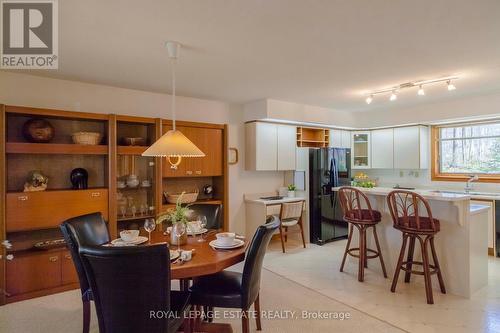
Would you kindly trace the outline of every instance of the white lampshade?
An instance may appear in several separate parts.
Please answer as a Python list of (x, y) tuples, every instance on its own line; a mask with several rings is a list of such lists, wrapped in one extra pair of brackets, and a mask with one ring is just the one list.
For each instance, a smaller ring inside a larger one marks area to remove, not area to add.
[(170, 130), (161, 137), (146, 150), (143, 152), (142, 156), (167, 157), (204, 157), (205, 155), (200, 149), (183, 134), (178, 130)]

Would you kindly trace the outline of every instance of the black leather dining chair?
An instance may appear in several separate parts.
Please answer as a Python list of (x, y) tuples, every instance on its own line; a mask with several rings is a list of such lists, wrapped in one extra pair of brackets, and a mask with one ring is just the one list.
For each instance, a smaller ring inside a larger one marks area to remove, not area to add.
[(272, 236), (279, 227), (280, 223), (279, 218), (275, 216), (269, 216), (266, 221), (266, 224), (259, 226), (255, 233), (247, 251), (243, 271), (243, 273), (228, 271), (224, 271), (214, 274), (197, 278), (189, 290), (191, 290), (192, 304), (203, 306), (207, 308), (221, 307), (226, 308), (236, 308), (242, 310), (242, 327), (244, 333), (249, 332), (249, 309), (253, 303), (256, 315), (257, 330), (261, 330), (260, 305), (259, 298), (261, 274), (263, 261), (266, 250)]
[(202, 215), (206, 216), (207, 220), (207, 229), (218, 229), (222, 228), (221, 213), (222, 205), (218, 204), (193, 204), (188, 207), (193, 211), (192, 215)]
[(90, 303), (93, 299), (93, 295), (86, 276), (79, 254), (79, 247), (82, 245), (93, 246), (100, 245), (110, 242), (110, 237), (106, 223), (103, 218), (101, 213), (92, 213), (68, 219), (59, 226), (71, 254), (72, 259), (78, 275), (81, 291), (83, 307), (83, 333), (88, 333), (89, 331), (91, 313), (90, 308)]
[(189, 292), (171, 291), (169, 248), (166, 243), (146, 246), (130, 247), (93, 247), (81, 246), (79, 250), (83, 265), (90, 285), (93, 292), (99, 326), (100, 333), (118, 332), (123, 333), (132, 332), (164, 333), (176, 332), (185, 321), (184, 332), (191, 332), (188, 316), (190, 307), (189, 298)]

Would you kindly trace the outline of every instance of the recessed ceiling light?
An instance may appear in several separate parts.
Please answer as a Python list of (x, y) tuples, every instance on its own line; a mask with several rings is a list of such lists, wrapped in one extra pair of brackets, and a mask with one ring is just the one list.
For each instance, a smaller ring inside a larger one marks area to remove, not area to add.
[(371, 103), (373, 100), (373, 95), (371, 95), (367, 97), (365, 101), (366, 101), (367, 104), (371, 104)]
[(390, 97), (390, 101), (394, 101), (397, 100), (397, 95), (395, 91), (393, 91)]
[(455, 84), (454, 86), (451, 82), (451, 80), (448, 80), (447, 83), (447, 87), (448, 91), (451, 91), (456, 90)]
[(425, 94), (425, 92), (421, 84), (419, 87), (419, 89), (417, 93), (419, 96), (424, 96)]

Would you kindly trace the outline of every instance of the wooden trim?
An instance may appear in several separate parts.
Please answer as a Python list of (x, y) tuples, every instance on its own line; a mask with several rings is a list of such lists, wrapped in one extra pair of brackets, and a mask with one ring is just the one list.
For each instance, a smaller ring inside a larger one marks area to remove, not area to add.
[(12, 113), (30, 115), (38, 115), (50, 117), (54, 117), (74, 119), (104, 120), (102, 121), (108, 120), (109, 115), (107, 114), (90, 113), (84, 112), (68, 111), (52, 109), (47, 109), (30, 107), (18, 106), (12, 106), (8, 105), (4, 107), (6, 113)]
[(63, 285), (52, 288), (39, 290), (31, 292), (20, 294), (6, 298), (6, 303), (11, 303), (15, 302), (29, 299), (39, 297), (71, 290), (78, 289), (80, 288), (79, 283), (70, 283), (72, 284)]
[(223, 174), (224, 180), (223, 207), (224, 216), (223, 225), (223, 230), (229, 230), (229, 175), (228, 152), (228, 125), (224, 123), (223, 128)]
[[(163, 158), (159, 157), (155, 157), (155, 213), (157, 218), (162, 212), (163, 196), (163, 185), (162, 170), (162, 166)], [(155, 121), (155, 140), (157, 140), (161, 137), (163, 133), (162, 124), (162, 119), (158, 118)]]
[(495, 256), (495, 252), (494, 248), (488, 248), (488, 255), (491, 256)]
[(108, 145), (91, 145), (71, 144), (33, 143), (11, 142), (6, 142), (6, 153), (11, 154), (76, 154), (80, 155), (84, 154), (89, 155), (108, 155)]
[[(441, 173), (439, 169), (439, 130), (440, 126), (431, 126), (431, 181), (445, 181), (462, 182), (466, 182), (470, 177), (466, 174), (457, 174)], [(492, 175), (478, 174), (479, 178), (477, 182), (492, 183), (500, 183), (500, 174)]]
[[(6, 222), (5, 218), (6, 194), (6, 155), (5, 151), (6, 131), (5, 106), (0, 104), (0, 175), (0, 198), (1, 196), (0, 205), (0, 242), (6, 239)], [(7, 252), (5, 248), (0, 245), (0, 257), (1, 255), (0, 264), (0, 305), (4, 305), (6, 301), (4, 292), (6, 288), (6, 272), (5, 261), (4, 259)]]
[[(176, 121), (176, 125), (179, 126), (192, 127), (209, 128), (220, 129), (224, 129), (225, 125), (221, 124), (205, 123), (198, 122), (180, 121)], [(162, 123), (164, 127), (165, 126), (172, 126), (172, 120), (163, 119)]]
[(154, 124), (156, 123), (156, 119), (155, 118), (143, 117), (136, 116), (120, 115), (116, 115), (116, 120), (119, 122), (141, 123), (148, 124)]
[(117, 236), (117, 207), (116, 203), (117, 197), (116, 177), (117, 167), (117, 116), (113, 114), (109, 116), (108, 127), (108, 148), (109, 152), (108, 159), (108, 186), (109, 190), (108, 197), (108, 213), (109, 229), (112, 239), (115, 239)]

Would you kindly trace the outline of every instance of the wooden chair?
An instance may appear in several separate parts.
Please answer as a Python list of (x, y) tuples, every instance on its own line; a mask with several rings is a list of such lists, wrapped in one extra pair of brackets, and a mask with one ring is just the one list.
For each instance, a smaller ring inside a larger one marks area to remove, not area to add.
[[(391, 292), (395, 292), (399, 276), (400, 270), (405, 270), (405, 283), (410, 282), (411, 273), (424, 276), (427, 301), (428, 304), (433, 304), (433, 296), (431, 278), (431, 274), (437, 274), (441, 291), (444, 295), (446, 291), (434, 244), (434, 237), (440, 230), (440, 224), (439, 220), (433, 218), (431, 209), (426, 199), (414, 192), (401, 190), (395, 190), (388, 194), (387, 200), (389, 208), (393, 221), (394, 228), (401, 231), (403, 235), (403, 241), (391, 288)], [(421, 246), (422, 256), (422, 261), (416, 261), (413, 259), (415, 243), (417, 238)], [(421, 265), (424, 271), (418, 271), (412, 270), (412, 265)], [(428, 246), (430, 246), (433, 262), (432, 266), (429, 262)], [(409, 240), (408, 252), (406, 262), (404, 259), (408, 238)]]
[[(305, 201), (303, 200), (299, 200), (301, 201), (282, 203), (279, 218), (281, 222), (280, 223), (279, 229), (282, 248), (283, 253), (285, 253), (285, 242), (287, 242), (288, 234), (291, 233), (299, 233), (300, 231), (304, 249), (306, 247), (303, 229), (303, 209)], [(298, 225), (299, 229), (294, 230), (289, 232), (289, 228), (293, 227)]]
[[(339, 197), (344, 219), (350, 226), (348, 239), (340, 269), (341, 273), (343, 271), (346, 259), (348, 254), (359, 259), (358, 276), (358, 281), (364, 281), (364, 270), (367, 266), (368, 259), (372, 259), (378, 257), (380, 261), (384, 277), (387, 278), (386, 270), (381, 251), (376, 229), (376, 225), (381, 221), (381, 212), (371, 209), (371, 205), (366, 195), (359, 190), (353, 187), (343, 187), (339, 189)], [(366, 243), (366, 230), (371, 227), (373, 228), (373, 234), (377, 250), (368, 249)], [(350, 248), (353, 231), (353, 226), (357, 228), (359, 232), (359, 247), (355, 248)], [(373, 253), (368, 256), (368, 252)], [(360, 199), (363, 198), (363, 204)], [(358, 254), (352, 253), (357, 251)]]

